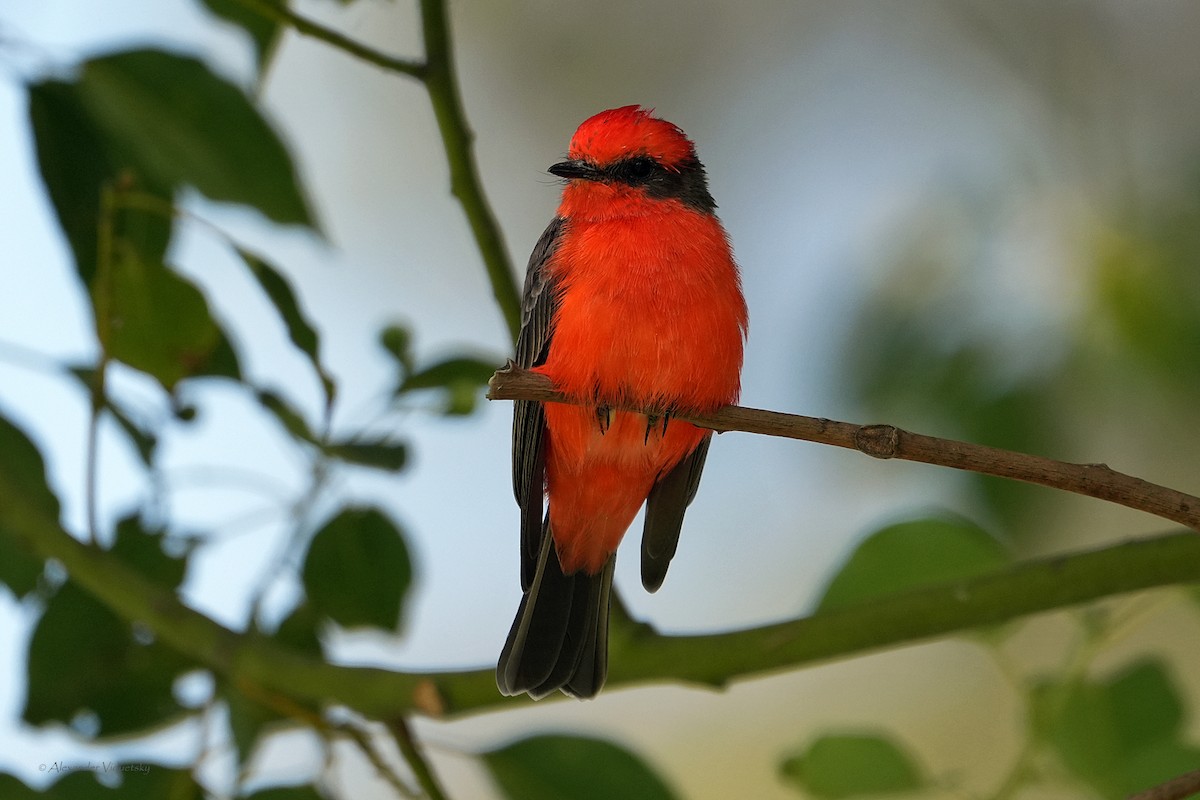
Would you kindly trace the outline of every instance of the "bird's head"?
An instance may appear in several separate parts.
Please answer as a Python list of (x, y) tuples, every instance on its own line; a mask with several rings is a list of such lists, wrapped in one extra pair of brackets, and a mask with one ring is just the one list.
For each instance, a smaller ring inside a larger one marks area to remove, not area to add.
[(639, 213), (659, 202), (681, 203), (692, 210), (710, 214), (717, 207), (708, 191), (706, 175), (693, 144), (679, 127), (652, 115), (652, 111), (632, 105), (600, 112), (582, 123), (572, 137), (567, 160), (548, 167), (550, 173), (567, 181), (563, 200), (568, 216), (572, 210), (609, 213)]

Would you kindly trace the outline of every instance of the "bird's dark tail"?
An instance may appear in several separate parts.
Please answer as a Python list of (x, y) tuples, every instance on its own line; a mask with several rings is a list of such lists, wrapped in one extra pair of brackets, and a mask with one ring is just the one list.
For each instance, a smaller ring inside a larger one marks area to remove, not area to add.
[(608, 619), (615, 553), (598, 574), (590, 575), (580, 572), (565, 576), (560, 565), (547, 520), (544, 524), (535, 574), (523, 597), (497, 666), (497, 684), (502, 693), (509, 696), (527, 693), (536, 700), (560, 689), (566, 694), (580, 698), (594, 697), (604, 684), (607, 670)]

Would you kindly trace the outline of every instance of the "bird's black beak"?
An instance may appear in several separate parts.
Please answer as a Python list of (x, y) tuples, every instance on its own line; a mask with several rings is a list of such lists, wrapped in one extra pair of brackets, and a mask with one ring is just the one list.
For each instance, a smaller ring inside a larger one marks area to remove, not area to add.
[(551, 174), (564, 179), (570, 180), (575, 179), (596, 180), (600, 173), (593, 165), (581, 160), (568, 160), (550, 166), (547, 171)]

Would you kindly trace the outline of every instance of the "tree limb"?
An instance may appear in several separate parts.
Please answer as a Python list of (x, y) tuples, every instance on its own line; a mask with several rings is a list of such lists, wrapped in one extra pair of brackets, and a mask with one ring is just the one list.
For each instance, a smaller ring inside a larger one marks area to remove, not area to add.
[[(1200, 498), (1112, 470), (1104, 464), (1077, 464), (980, 445), (913, 433), (890, 425), (863, 425), (729, 405), (708, 416), (672, 412), (672, 418), (718, 432), (738, 431), (790, 438), (857, 450), (876, 458), (915, 461), (1027, 482), (1106, 500), (1155, 515), (1200, 531)], [(579, 403), (554, 390), (550, 380), (538, 373), (519, 369), (510, 363), (489, 381), (489, 400), (537, 400), (545, 402)], [(626, 406), (623, 410), (646, 411)]]
[[(1177, 533), (1093, 551), (1019, 564), (995, 573), (952, 584), (911, 590), (862, 604), (776, 624), (711, 635), (673, 636), (659, 634), (643, 622), (612, 626), (609, 689), (652, 682), (687, 682), (721, 687), (734, 680), (930, 638), (1126, 592), (1200, 580), (1200, 538), (1190, 533)], [(73, 580), (127, 621), (145, 625), (159, 641), (240, 686), (254, 685), (310, 705), (345, 705), (371, 718), (388, 720), (406, 712), (454, 716), (529, 702), (524, 698), (507, 698), (496, 691), (493, 667), (461, 672), (402, 673), (367, 667), (338, 666), (294, 651), (259, 633), (236, 633), (183, 604), (173, 591), (159, 585), (101, 547), (82, 543), (63, 531), (53, 513), (31, 499), (20, 477), (0, 468), (0, 535), (8, 536), (39, 557), (59, 561)]]

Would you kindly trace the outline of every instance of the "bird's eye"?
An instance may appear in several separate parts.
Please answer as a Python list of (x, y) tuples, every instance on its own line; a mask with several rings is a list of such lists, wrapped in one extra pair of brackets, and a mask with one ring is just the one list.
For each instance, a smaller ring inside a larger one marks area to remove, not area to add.
[(657, 166), (653, 159), (643, 157), (639, 157), (628, 161), (626, 167), (626, 174), (631, 178), (637, 180), (643, 180), (651, 176), (654, 172)]

